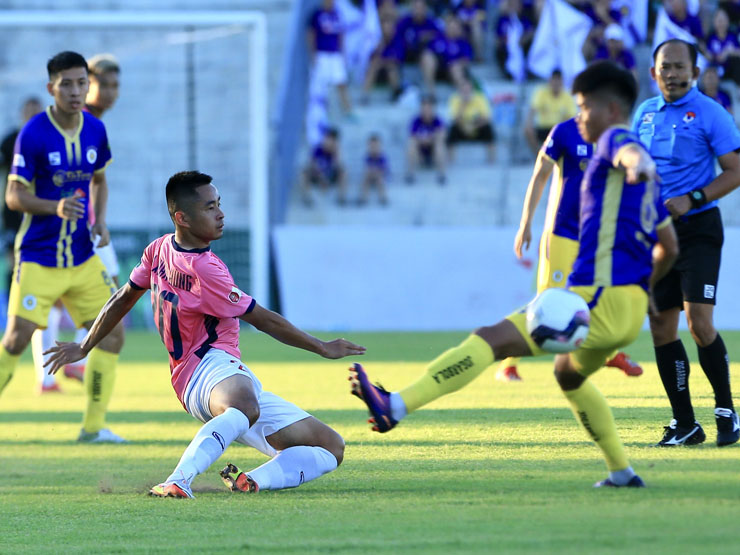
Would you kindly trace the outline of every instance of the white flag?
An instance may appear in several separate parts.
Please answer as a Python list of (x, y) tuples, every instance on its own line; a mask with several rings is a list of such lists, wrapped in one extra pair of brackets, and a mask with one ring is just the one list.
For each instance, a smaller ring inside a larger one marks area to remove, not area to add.
[(526, 77), (525, 61), (523, 51), (520, 42), (523, 32), (523, 26), (517, 16), (513, 15), (507, 34), (507, 52), (508, 54), (505, 66), (510, 75), (513, 77), (514, 81), (519, 83), (524, 81)]
[(343, 32), (343, 47), (348, 69), (354, 80), (359, 82), (363, 80), (366, 68), (371, 55), (381, 38), (381, 28), (375, 0), (364, 0), (363, 10), (358, 9), (348, 0), (336, 0), (336, 7), (342, 22)]

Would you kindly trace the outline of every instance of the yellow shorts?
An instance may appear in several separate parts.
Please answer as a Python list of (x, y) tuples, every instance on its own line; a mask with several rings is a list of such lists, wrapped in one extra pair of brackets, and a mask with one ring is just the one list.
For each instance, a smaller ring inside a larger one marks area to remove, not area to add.
[(17, 316), (35, 323), (42, 329), (46, 329), (50, 308), (60, 298), (77, 327), (96, 318), (101, 309), (116, 289), (102, 262), (96, 254), (89, 259), (76, 267), (60, 268), (43, 266), (32, 262), (23, 262), (15, 268), (9, 296), (8, 316)]
[(555, 287), (564, 288), (578, 252), (579, 242), (551, 233), (544, 233), (540, 242), (537, 279), (537, 289), (538, 293), (546, 289)]
[[(614, 355), (617, 350), (633, 342), (641, 330), (647, 313), (648, 299), (646, 292), (637, 285), (607, 287), (585, 286), (575, 286), (568, 289), (580, 295), (590, 306), (590, 323), (588, 336), (582, 345), (570, 355), (575, 366), (582, 375), (587, 376), (599, 369)], [(534, 356), (548, 354), (535, 344), (527, 331), (525, 307), (505, 317), (512, 322), (527, 343)]]

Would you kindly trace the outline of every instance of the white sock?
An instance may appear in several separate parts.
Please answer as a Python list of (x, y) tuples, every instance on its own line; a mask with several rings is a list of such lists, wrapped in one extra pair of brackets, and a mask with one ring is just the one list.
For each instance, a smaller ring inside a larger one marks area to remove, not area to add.
[(184, 452), (178, 464), (166, 481), (183, 482), (189, 487), (195, 476), (203, 472), (216, 460), (220, 457), (228, 445), (249, 429), (250, 424), (247, 416), (239, 410), (232, 407), (203, 425)]
[(403, 419), (407, 414), (407, 408), (401, 396), (398, 392), (391, 392), (390, 395), (390, 402), (391, 416), (394, 420), (399, 421)]
[(301, 484), (315, 479), (337, 468), (337, 460), (334, 455), (322, 447), (302, 446), (295, 446), (283, 450), (269, 461), (246, 474), (255, 481), (261, 490), (273, 490), (297, 487)]
[(627, 484), (636, 474), (630, 465), (625, 469), (618, 471), (610, 471), (609, 476), (610, 480), (615, 484), (619, 486), (623, 486)]
[(48, 321), (46, 330), (37, 329), (32, 336), (32, 353), (38, 383), (48, 387), (52, 385), (56, 382), (54, 375), (48, 375), (44, 365), (49, 356), (44, 357), (42, 353), (52, 347), (58, 337), (59, 328), (62, 315), (62, 310), (56, 307), (52, 306), (49, 313)]
[[(87, 328), (82, 327), (77, 330), (75, 335), (74, 342), (81, 343), (86, 336), (88, 332)], [(76, 364), (84, 366), (87, 360), (87, 357), (84, 358), (75, 363)]]

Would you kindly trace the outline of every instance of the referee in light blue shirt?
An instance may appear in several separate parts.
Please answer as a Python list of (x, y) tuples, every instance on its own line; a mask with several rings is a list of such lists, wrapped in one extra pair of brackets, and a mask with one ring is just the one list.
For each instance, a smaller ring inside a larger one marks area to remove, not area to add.
[[(654, 66), (650, 71), (662, 94), (644, 102), (635, 113), (633, 128), (655, 161), (661, 180), (661, 197), (674, 219), (681, 253), (672, 271), (656, 284), (652, 293), (658, 313), (650, 315), (650, 324), (659, 372), (673, 411), (673, 418), (658, 446), (697, 445), (705, 440), (704, 431), (695, 419), (689, 392), (689, 360), (677, 332), (680, 310), (684, 309), (692, 336), (698, 347), (699, 361), (714, 391), (718, 446), (729, 445), (740, 440), (740, 423), (732, 401), (727, 350), (713, 323), (713, 309), (716, 301), (717, 285), (723, 239), (723, 227), (717, 201), (740, 185), (740, 134), (730, 114), (719, 104), (699, 91), (692, 83), (699, 77), (696, 48), (687, 42), (671, 39), (659, 45), (653, 54)], [(715, 176), (715, 159), (719, 161), (722, 172)]]

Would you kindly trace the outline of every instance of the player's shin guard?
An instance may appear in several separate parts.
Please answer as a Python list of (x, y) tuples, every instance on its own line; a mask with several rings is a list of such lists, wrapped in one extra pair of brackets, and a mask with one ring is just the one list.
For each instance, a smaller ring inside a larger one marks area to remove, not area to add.
[(295, 446), (283, 450), (271, 460), (254, 470), (246, 473), (258, 484), (260, 491), (271, 489), (273, 490), (297, 487), (303, 483), (308, 482), (336, 469), (338, 465), (335, 456), (322, 447), (302, 446)]
[(95, 433), (104, 427), (105, 421), (105, 416), (114, 385), (116, 368), (119, 355), (105, 351), (99, 348), (94, 348), (89, 352), (88, 363), (88, 368), (84, 376), (84, 385), (87, 396), (87, 404), (83, 419), (83, 430), (88, 433)]
[(483, 372), (494, 360), (494, 354), (490, 345), (478, 335), (473, 334), (459, 345), (443, 353), (428, 366), (425, 374), (414, 383), (399, 392), (409, 413), (430, 402), (446, 394), (459, 390)]
[(612, 412), (603, 396), (593, 383), (587, 380), (577, 389), (564, 392), (577, 419), (603, 452), (608, 470), (613, 472), (628, 468), (629, 464), (625, 454), (623, 444), (619, 438)]
[(188, 487), (195, 476), (203, 472), (216, 460), (220, 457), (226, 448), (238, 437), (249, 429), (250, 425), (249, 420), (245, 414), (236, 408), (231, 407), (202, 426), (183, 454), (178, 464), (166, 482), (177, 482), (184, 481)]
[(11, 379), (18, 362), (20, 355), (11, 355), (0, 343), (0, 394), (3, 391)]

